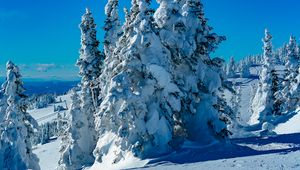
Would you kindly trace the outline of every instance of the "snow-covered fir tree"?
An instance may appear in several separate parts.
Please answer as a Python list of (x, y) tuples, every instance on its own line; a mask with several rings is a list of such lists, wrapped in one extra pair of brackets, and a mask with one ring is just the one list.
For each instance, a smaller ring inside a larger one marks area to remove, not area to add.
[(280, 47), (277, 51), (279, 57), (280, 63), (280, 64), (284, 65), (287, 61), (287, 44), (285, 43), (281, 46), (283, 47)]
[[(115, 54), (114, 59), (121, 58), (122, 62), (118, 64), (111, 74), (114, 75), (107, 85), (109, 89), (106, 94), (100, 106), (97, 123), (100, 136), (97, 147), (94, 152), (96, 157), (96, 162), (102, 162), (106, 155), (114, 154), (113, 160), (109, 160), (111, 164), (116, 163), (126, 158), (125, 156), (128, 152), (137, 157), (143, 158), (167, 152), (171, 150), (169, 143), (172, 139), (174, 130), (173, 113), (180, 110), (180, 102), (179, 98), (180, 92), (176, 85), (172, 82), (172, 78), (169, 72), (168, 58), (170, 57), (168, 50), (162, 46), (160, 39), (156, 34), (153, 17), (153, 11), (150, 7), (150, 1), (146, 0), (141, 0), (137, 1), (133, 0), (132, 3), (130, 23), (127, 23), (129, 28), (125, 31), (123, 36), (124, 40), (119, 40), (128, 42), (129, 44), (125, 45), (120, 41), (119, 52)], [(107, 149), (108, 145), (105, 141), (109, 142), (115, 140), (110, 150)]]
[(57, 136), (61, 136), (64, 132), (65, 131), (64, 126), (65, 121), (63, 115), (61, 113), (57, 113), (56, 122), (57, 123), (56, 126), (57, 132), (55, 132), (59, 135)]
[(279, 78), (276, 76), (274, 56), (272, 44), (272, 36), (267, 29), (266, 31), (265, 29), (265, 36), (263, 40), (264, 46), (263, 45), (264, 55), (264, 62), (262, 67), (263, 67), (261, 72), (259, 85), (256, 92), (255, 96), (253, 99), (252, 104), (252, 108), (253, 114), (251, 118), (253, 123), (254, 122), (263, 122), (261, 123), (268, 121), (272, 118), (274, 110), (275, 96), (275, 95), (278, 90), (278, 83), (275, 81)]
[(243, 60), (241, 63), (240, 68), (240, 77), (245, 78), (249, 78), (251, 75), (250, 71), (250, 67), (248, 63), (246, 63), (248, 62)]
[[(179, 62), (180, 58), (185, 56), (192, 55), (193, 51), (197, 48), (195, 43), (191, 45), (189, 44), (188, 40), (184, 40), (186, 38), (184, 34), (185, 30), (184, 18), (182, 15), (182, 0), (162, 0), (157, 2), (159, 2), (159, 7), (156, 11), (154, 15), (155, 21), (157, 25), (160, 29), (159, 30), (159, 34), (162, 42), (173, 54), (177, 53), (176, 57), (175, 55), (177, 61)], [(184, 50), (179, 50), (181, 49), (186, 49)]]
[(230, 78), (235, 77), (236, 73), (236, 66), (235, 62), (234, 57), (230, 57), (230, 60), (227, 66), (226, 74), (228, 78)]
[(115, 50), (118, 40), (120, 37), (122, 33), (121, 26), (119, 19), (118, 10), (118, 1), (120, 0), (108, 0), (108, 2), (106, 5), (105, 10), (106, 18), (104, 28), (105, 33), (104, 40), (104, 52), (107, 60), (108, 58), (111, 62), (111, 59), (112, 55), (114, 50)]
[[(212, 28), (207, 25), (207, 21), (204, 15), (202, 2), (196, 0), (187, 0), (180, 8), (180, 1), (161, 1), (158, 9), (154, 15), (160, 29), (160, 36), (164, 45), (169, 49), (172, 55), (171, 61), (172, 69), (172, 74), (177, 85), (185, 97), (181, 97), (181, 109), (177, 116), (186, 132), (186, 138), (202, 143), (209, 142), (219, 137), (221, 138), (227, 135), (226, 124), (221, 120), (221, 114), (218, 108), (219, 89), (222, 85), (221, 73), (218, 71), (221, 70), (218, 60), (211, 60), (209, 55), (224, 38), (212, 33)], [(200, 136), (206, 136), (205, 140)]]
[[(119, 19), (118, 11), (118, 7), (119, 1), (117, 0), (109, 0), (106, 5), (105, 8), (106, 19), (104, 28), (105, 34), (104, 48), (105, 58), (103, 65), (104, 66), (100, 76), (98, 79), (101, 92), (99, 98), (105, 97), (101, 94), (105, 94), (107, 81), (108, 82), (110, 80), (112, 75), (110, 74), (115, 67), (119, 62), (119, 60), (115, 58), (113, 58), (117, 56), (113, 55), (114, 51), (118, 51), (117, 49), (119, 41), (119, 39), (124, 39), (125, 34), (122, 32), (125, 31), (124, 27), (124, 25), (122, 30), (122, 28)], [(126, 23), (128, 23), (130, 17), (126, 8), (125, 9), (124, 8), (125, 12)], [(100, 105), (101, 101), (97, 104)]]
[(284, 112), (284, 108), (283, 101), (284, 101), (282, 93), (282, 88), (283, 90), (282, 83), (282, 79), (279, 74), (276, 70), (277, 69), (275, 69), (271, 71), (272, 81), (272, 89), (273, 95), (272, 97), (274, 101), (273, 108), (273, 115), (278, 116), (283, 114)]
[(72, 89), (71, 96), (72, 103), (69, 110), (70, 122), (68, 128), (62, 137), (62, 144), (60, 149), (61, 155), (59, 162), (59, 166), (58, 169), (68, 170), (72, 170), (79, 169), (90, 164), (93, 158), (88, 151), (90, 146), (87, 142), (88, 142), (89, 136), (90, 131), (86, 126), (87, 120), (86, 115), (82, 113), (81, 108), (81, 103), (80, 98), (76, 91)]
[[(96, 108), (99, 102), (99, 94), (101, 90), (99, 87), (98, 77), (100, 76), (102, 70), (104, 57), (98, 49), (99, 43), (96, 36), (96, 24), (94, 23), (94, 19), (90, 10), (86, 8), (86, 13), (82, 17), (82, 21), (80, 25), (81, 33), (81, 41), (80, 58), (76, 64), (79, 67), (80, 71), (79, 73), (82, 78), (81, 81), (81, 108), (83, 120), (82, 130), (83, 129), (88, 132), (84, 138), (77, 139), (85, 141), (85, 147), (80, 149), (85, 153), (87, 157), (92, 158), (89, 160), (83, 162), (87, 164), (94, 162), (93, 155), (93, 150), (96, 145), (97, 137), (95, 127), (95, 116)], [(86, 116), (87, 121), (84, 120)]]
[(230, 100), (230, 101), (232, 105), (232, 109), (234, 112), (236, 119), (234, 120), (238, 121), (241, 121), (241, 111), (240, 113), (241, 105), (241, 87), (236, 84), (235, 83), (233, 87), (234, 91), (234, 92)]
[(31, 169), (40, 170), (39, 163), (38, 165), (39, 160), (36, 155), (32, 153), (32, 148), (31, 139), (33, 136), (34, 130), (39, 126), (35, 120), (30, 114), (26, 112), (27, 107), (25, 104), (25, 99), (23, 83), (21, 79), (21, 75), (19, 69), (16, 65), (9, 61), (6, 65), (7, 77), (3, 87), (5, 87), (5, 91), (4, 95), (7, 95), (7, 100), (8, 106), (6, 110), (4, 121), (2, 125), (3, 129), (1, 131), (1, 149), (4, 155), (0, 156), (4, 160), (1, 160), (1, 165), (0, 169), (9, 169), (14, 170), (27, 169)]
[(294, 99), (293, 104), (295, 104), (295, 106), (299, 106), (300, 104), (300, 67), (298, 70), (298, 74), (296, 78), (295, 79), (294, 83), (292, 85), (291, 89), (291, 93)]
[[(94, 108), (98, 105), (98, 98), (100, 91), (98, 85), (99, 83), (97, 78), (99, 77), (102, 71), (104, 56), (98, 49), (99, 45), (99, 41), (97, 40), (96, 33), (97, 33), (96, 28), (96, 24), (94, 23), (94, 19), (90, 10), (87, 8), (85, 13), (82, 17), (82, 21), (80, 25), (81, 33), (81, 42), (80, 57), (76, 64), (79, 67), (80, 71), (79, 73), (82, 78), (81, 84), (82, 92), (88, 94), (83, 96), (91, 98), (92, 102), (93, 102)], [(92, 107), (87, 106), (89, 110)]]
[(40, 126), (41, 130), (41, 144), (44, 144), (49, 142), (51, 134), (50, 136), (50, 124), (48, 123), (46, 123)]
[(298, 98), (296, 98), (291, 90), (293, 86), (294, 86), (298, 83), (297, 82), (296, 76), (297, 77), (299, 73), (299, 66), (300, 62), (298, 50), (298, 46), (296, 40), (296, 39), (293, 35), (292, 37), (291, 35), (290, 40), (287, 46), (287, 54), (286, 59), (287, 61), (285, 65), (285, 75), (284, 77), (282, 94), (284, 101), (283, 100), (284, 106), (284, 111), (290, 111), (296, 109), (296, 104), (298, 100)]
[(7, 100), (7, 96), (5, 94), (5, 90), (7, 85), (7, 81), (6, 81), (2, 84), (0, 92), (0, 122), (3, 122), (5, 118), (6, 112), (6, 110), (8, 106)]

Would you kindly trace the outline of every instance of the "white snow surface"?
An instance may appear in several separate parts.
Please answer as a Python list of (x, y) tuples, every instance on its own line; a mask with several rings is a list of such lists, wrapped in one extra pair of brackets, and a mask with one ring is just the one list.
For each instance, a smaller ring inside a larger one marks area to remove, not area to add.
[(59, 149), (60, 145), (60, 140), (52, 140), (51, 142), (43, 145), (38, 145), (33, 147), (33, 154), (34, 152), (37, 156), (38, 155), (40, 167), (41, 167), (41, 170), (55, 170), (58, 164), (58, 161), (60, 157)]
[(300, 169), (300, 151), (295, 151), (297, 152), (292, 152), (288, 154), (274, 154), (260, 155), (244, 157), (239, 158), (223, 159), (212, 161), (203, 162), (190, 164), (177, 164), (165, 163), (164, 165), (153, 167), (146, 168), (144, 169), (155, 170), (198, 170), (202, 169), (209, 170), (228, 170), (226, 169), (235, 170), (254, 170), (252, 169), (261, 170), (271, 170), (296, 169), (294, 170)]
[[(116, 164), (111, 164), (113, 163), (116, 156), (116, 152), (114, 151), (118, 151), (122, 150), (113, 144), (117, 141), (119, 137), (113, 133), (109, 132), (108, 132), (100, 138), (97, 145), (102, 147), (103, 154), (105, 154), (102, 158), (102, 163), (97, 163), (97, 162), (89, 169), (92, 170), (115, 170), (139, 167), (146, 165), (148, 161), (146, 160), (141, 160), (137, 158), (132, 155), (132, 152), (127, 152), (124, 157), (123, 159)], [(106, 147), (104, 149), (103, 145), (104, 146)]]
[(299, 127), (300, 121), (300, 108), (297, 111), (296, 110), (297, 114), (289, 120), (287, 122), (279, 124), (275, 129), (274, 131), (278, 134), (287, 134), (300, 133), (300, 125)]

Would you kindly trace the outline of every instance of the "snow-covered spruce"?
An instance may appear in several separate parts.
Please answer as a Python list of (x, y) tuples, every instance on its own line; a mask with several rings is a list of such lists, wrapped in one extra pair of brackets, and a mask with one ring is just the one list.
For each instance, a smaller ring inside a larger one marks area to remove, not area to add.
[(222, 110), (226, 103), (219, 96), (222, 83), (221, 73), (223, 60), (217, 59), (210, 59), (209, 55), (224, 38), (211, 33), (211, 28), (207, 25), (204, 17), (202, 4), (198, 1), (179, 2), (175, 1), (160, 1), (160, 6), (155, 15), (155, 21), (152, 16), (154, 11), (150, 7), (150, 0), (133, 0), (130, 12), (130, 17), (127, 15), (123, 34), (118, 43), (113, 55), (113, 62), (115, 66), (111, 68), (111, 72), (106, 72), (101, 74), (111, 74), (102, 92), (103, 97), (96, 120), (97, 129), (100, 136), (94, 154), (96, 158), (95, 168), (105, 164), (110, 165), (117, 164), (131, 156), (142, 158), (159, 155), (180, 147), (185, 138), (205, 144), (224, 138), (228, 135)]
[(248, 61), (244, 61), (244, 59), (241, 63), (240, 68), (240, 77), (245, 78), (249, 78), (251, 74), (250, 71), (250, 65)]
[(88, 128), (86, 128), (87, 119), (84, 113), (82, 113), (80, 104), (81, 102), (79, 96), (74, 89), (71, 94), (71, 98), (72, 102), (69, 112), (70, 118), (70, 123), (67, 130), (63, 136), (62, 134), (61, 149), (60, 147), (61, 156), (59, 161), (59, 165), (58, 169), (69, 170), (73, 170), (81, 168), (93, 159), (93, 158), (89, 153), (85, 152), (88, 151), (90, 146), (86, 143), (89, 136), (88, 136), (90, 132)]
[(299, 73), (300, 63), (299, 48), (297, 44), (295, 36), (291, 36), (289, 42), (287, 46), (287, 54), (286, 59), (287, 61), (285, 65), (285, 75), (283, 85), (282, 95), (284, 100), (283, 102), (283, 106), (284, 112), (295, 110), (297, 106), (296, 104), (299, 102), (299, 98), (295, 97), (298, 96), (297, 91), (291, 90), (296, 88), (297, 84), (299, 84), (296, 77), (297, 77)]
[[(97, 40), (96, 33), (97, 33), (96, 28), (96, 24), (94, 23), (94, 19), (90, 10), (87, 8), (85, 13), (82, 17), (82, 21), (80, 25), (81, 33), (81, 42), (80, 57), (76, 64), (80, 69), (79, 73), (82, 78), (81, 83), (82, 92), (87, 94), (81, 96), (91, 98), (92, 102), (94, 106), (93, 108), (97, 107), (99, 102), (98, 98), (100, 91), (98, 85), (99, 84), (98, 79), (102, 71), (104, 56), (98, 49), (99, 45), (99, 41)], [(93, 106), (87, 106), (89, 110)]]
[(276, 97), (276, 93), (278, 92), (278, 84), (278, 76), (277, 76), (275, 68), (274, 69), (275, 63), (273, 49), (271, 39), (272, 41), (272, 37), (268, 30), (265, 30), (265, 36), (263, 40), (264, 46), (263, 45), (264, 55), (264, 62), (262, 66), (262, 70), (260, 76), (260, 81), (254, 99), (253, 97), (252, 106), (252, 110), (253, 114), (251, 118), (251, 122), (254, 123), (262, 123), (270, 121), (273, 117), (275, 113), (274, 114), (274, 109)]
[[(117, 65), (118, 61), (113, 54), (116, 49), (119, 42), (120, 37), (124, 36), (120, 21), (119, 22), (118, 7), (119, 1), (117, 0), (109, 0), (106, 5), (105, 7), (105, 11), (106, 17), (105, 24), (103, 28), (105, 32), (104, 39), (104, 49), (105, 59), (103, 65), (103, 69), (99, 78), (98, 79), (99, 89), (100, 87), (101, 91), (99, 98), (103, 98), (102, 94), (105, 94), (106, 89), (105, 88), (107, 83), (110, 79), (112, 75), (110, 74), (115, 67)], [(98, 105), (100, 105), (101, 101), (100, 102), (99, 100)]]
[(96, 37), (96, 24), (94, 23), (94, 19), (90, 10), (86, 8), (86, 13), (82, 17), (82, 21), (80, 25), (81, 33), (81, 41), (80, 58), (76, 64), (80, 68), (81, 84), (81, 119), (82, 117), (81, 131), (87, 132), (84, 135), (77, 139), (76, 139), (78, 143), (84, 143), (86, 144), (79, 149), (84, 153), (85, 157), (83, 160), (82, 158), (80, 163), (77, 159), (77, 164), (85, 165), (90, 164), (94, 162), (93, 151), (96, 145), (97, 139), (94, 121), (95, 121), (94, 114), (99, 101), (98, 98), (100, 91), (97, 79), (101, 73), (102, 69), (102, 65), (104, 57), (98, 49), (99, 43)]
[(108, 2), (105, 7), (105, 11), (106, 17), (104, 28), (105, 33), (104, 38), (104, 52), (107, 60), (108, 58), (110, 62), (111, 61), (112, 55), (116, 47), (118, 40), (122, 34), (121, 25), (120, 20), (119, 22), (118, 7), (118, 0), (108, 0)]
[(298, 74), (294, 81), (294, 82), (291, 89), (291, 93), (294, 99), (295, 99), (293, 104), (295, 104), (295, 106), (299, 106), (300, 104), (300, 67), (298, 70)]
[[(219, 91), (222, 87), (221, 69), (223, 61), (216, 59), (211, 60), (209, 55), (217, 46), (225, 38), (214, 33), (212, 33), (212, 28), (208, 26), (204, 15), (202, 3), (198, 0), (188, 0), (183, 4), (182, 11), (182, 19), (180, 19), (176, 22), (169, 20), (165, 20), (165, 25), (172, 25), (174, 29), (172, 30), (174, 35), (165, 35), (164, 31), (160, 33), (161, 37), (169, 37), (174, 36), (179, 37), (178, 42), (189, 42), (189, 48), (184, 48), (185, 44), (172, 44), (167, 38), (165, 41), (169, 49), (178, 49), (176, 50), (171, 50), (172, 56), (171, 61), (172, 71), (172, 75), (177, 85), (183, 94), (181, 98), (181, 109), (177, 117), (181, 120), (188, 139), (202, 143), (208, 143), (216, 140), (216, 138), (222, 138), (228, 135), (223, 113), (221, 112), (222, 108), (226, 102), (219, 96), (221, 92)], [(161, 3), (160, 10), (155, 14), (156, 20), (159, 20), (160, 15), (166, 13), (163, 9), (163, 3)], [(169, 7), (168, 9), (172, 11), (176, 10)], [(165, 26), (161, 28), (164, 30)], [(206, 136), (204, 140), (203, 136)]]
[(226, 74), (228, 78), (231, 78), (236, 76), (236, 66), (235, 62), (234, 57), (230, 57), (230, 60), (227, 66)]
[(0, 169), (9, 169), (13, 170), (28, 169), (40, 170), (39, 163), (38, 165), (39, 160), (36, 155), (32, 153), (31, 139), (33, 136), (34, 131), (38, 126), (38, 125), (34, 118), (26, 112), (27, 107), (25, 104), (25, 100), (26, 96), (24, 94), (23, 82), (21, 80), (21, 76), (19, 72), (19, 68), (10, 61), (6, 64), (7, 74), (6, 80), (3, 87), (5, 87), (5, 91), (4, 95), (6, 96), (8, 105), (6, 109), (5, 117), (3, 122), (1, 122), (1, 142)]
[[(230, 101), (232, 108), (232, 109), (234, 112), (234, 121), (236, 121), (238, 125), (242, 120), (241, 119), (241, 111), (240, 113), (241, 107), (241, 87), (239, 85), (235, 84), (233, 86), (234, 93), (233, 93), (231, 98)], [(233, 128), (235, 128), (234, 126)]]
[(6, 81), (2, 84), (0, 92), (0, 122), (3, 122), (5, 118), (6, 110), (8, 106), (7, 100), (7, 96), (5, 94), (5, 90), (7, 85), (7, 81)]
[[(124, 37), (130, 44), (121, 47), (120, 51), (114, 59), (121, 58), (121, 62), (111, 74), (114, 75), (107, 85), (109, 89), (106, 94), (100, 106), (96, 124), (100, 134), (98, 144), (94, 152), (96, 157), (96, 163), (103, 163), (110, 164), (117, 163), (125, 158), (129, 151), (135, 156), (142, 158), (161, 154), (170, 151), (171, 147), (167, 144), (172, 140), (173, 132), (173, 116), (172, 112), (180, 110), (179, 90), (173, 82), (169, 73), (168, 59), (170, 56), (166, 48), (163, 47), (158, 36), (157, 36), (152, 17), (153, 11), (150, 7), (149, 1), (140, 0), (137, 5), (134, 0), (131, 12), (133, 17), (130, 18), (130, 26), (134, 28), (126, 31)], [(117, 137), (106, 139), (112, 133)], [(108, 155), (114, 155), (112, 160), (108, 160)]]

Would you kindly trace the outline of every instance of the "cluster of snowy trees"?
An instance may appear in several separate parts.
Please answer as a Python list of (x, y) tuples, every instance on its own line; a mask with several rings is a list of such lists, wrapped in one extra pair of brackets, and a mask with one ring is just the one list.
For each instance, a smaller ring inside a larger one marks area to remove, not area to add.
[(37, 95), (35, 94), (31, 96), (26, 99), (27, 103), (28, 109), (36, 109), (45, 108), (49, 106), (49, 104), (52, 104), (57, 102), (56, 99), (57, 95), (55, 94), (49, 94)]
[(45, 144), (49, 142), (50, 142), (50, 140), (56, 139), (59, 137), (64, 135), (69, 125), (70, 121), (68, 115), (59, 112), (58, 111), (57, 116), (55, 119), (48, 122), (42, 123), (40, 124), (38, 129), (37, 130), (34, 134), (33, 143), (34, 145), (41, 144)]
[(31, 141), (38, 126), (37, 122), (34, 119), (27, 111), (26, 100), (26, 95), (24, 95), (24, 89), (20, 74), (19, 69), (16, 65), (9, 61), (6, 65), (6, 81), (2, 85), (0, 93), (0, 133), (0, 169), (9, 169), (13, 170), (28, 169), (32, 169), (36, 170), (40, 169), (38, 162), (39, 161), (36, 155), (32, 153), (32, 141)]
[[(228, 78), (234, 78), (238, 77), (247, 78), (252, 75), (250, 73), (250, 68), (252, 67), (261, 66), (265, 63), (264, 54), (259, 54), (257, 55), (253, 55), (247, 56), (241, 59), (240, 61), (236, 62), (234, 58), (235, 57), (230, 57), (230, 59), (228, 63), (223, 68)], [(276, 65), (285, 65), (286, 62), (288, 62), (287, 57), (288, 53), (289, 43), (284, 43), (280, 48), (276, 49), (272, 49), (272, 58), (273, 62), (272, 63)], [(300, 53), (298, 50), (298, 55), (300, 55)]]
[(125, 9), (125, 22), (121, 24), (118, 14), (118, 0), (109, 0), (105, 8), (106, 18), (105, 23), (104, 52), (98, 49), (99, 43), (96, 36), (96, 26), (91, 11), (87, 9), (80, 24), (81, 34), (81, 42), (80, 57), (77, 63), (82, 79), (80, 85), (81, 89), (80, 93), (73, 91), (72, 96), (72, 104), (69, 110), (70, 124), (62, 138), (61, 155), (58, 169), (77, 169), (94, 164), (101, 164), (105, 158), (109, 157), (108, 164), (116, 164), (125, 159), (128, 154), (141, 159), (166, 153), (179, 148), (186, 139), (204, 144), (212, 142), (225, 140), (230, 133), (226, 126), (231, 123), (232, 113), (225, 108), (230, 108), (222, 96), (225, 78), (222, 69), (224, 61), (218, 58), (210, 59), (210, 55), (225, 38), (212, 32), (212, 28), (207, 24), (207, 20), (204, 15), (202, 3), (198, 0), (159, 0), (159, 9), (151, 9), (151, 0), (132, 0), (131, 10)]
[[(265, 130), (263, 134), (272, 134), (272, 123), (278, 116), (286, 114), (296, 108), (300, 103), (300, 70), (299, 66), (300, 50), (295, 38), (291, 36), (289, 43), (274, 52), (272, 45), (272, 36), (266, 29), (263, 41), (263, 55), (250, 56), (236, 64), (232, 56), (226, 68), (223, 60), (219, 58), (211, 58), (210, 55), (225, 38), (216, 34), (209, 25), (205, 17), (201, 0), (158, 0), (159, 6), (156, 10), (151, 8), (151, 0), (132, 0), (130, 9), (124, 9), (125, 15), (125, 22), (121, 23), (118, 13), (118, 0), (108, 0), (105, 10), (106, 17), (104, 29), (104, 50), (99, 49), (100, 43), (97, 38), (97, 28), (91, 11), (87, 8), (80, 25), (81, 37), (80, 56), (76, 63), (81, 79), (78, 90), (72, 90), (71, 95), (72, 104), (67, 110), (66, 116), (58, 115), (57, 119), (42, 125), (38, 128), (37, 122), (26, 112), (28, 105), (18, 67), (11, 62), (7, 63), (7, 77), (0, 91), (0, 169), (39, 169), (38, 158), (32, 152), (32, 143), (45, 143), (55, 136), (60, 136), (61, 142), (60, 150), (61, 154), (57, 169), (66, 170), (81, 169), (88, 166), (103, 164), (113, 165), (123, 161), (130, 156), (142, 159), (162, 155), (178, 149), (188, 140), (205, 145), (218, 141), (223, 142), (240, 127), (239, 120), (240, 116), (241, 88), (236, 84), (231, 87), (225, 79), (238, 76), (250, 77), (250, 66), (262, 65), (259, 85), (254, 96), (252, 105), (253, 117)], [(51, 96), (36, 98), (37, 103), (36, 107), (44, 107), (54, 100)], [(234, 93), (228, 106), (224, 96), (225, 88)], [(280, 75), (275, 65), (285, 63), (285, 75)]]
[[(265, 33), (265, 37), (263, 40), (264, 45), (263, 48), (264, 52), (263, 56), (264, 60), (262, 64), (262, 70), (260, 76), (260, 81), (255, 95), (252, 102), (252, 110), (253, 112), (252, 121), (262, 124), (271, 124), (265, 126), (272, 126), (272, 124), (277, 118), (281, 116), (292, 112), (296, 110), (300, 103), (299, 83), (300, 71), (300, 56), (299, 47), (294, 36), (291, 36), (289, 43), (285, 47), (286, 51), (282, 52), (283, 48), (280, 48), (280, 52), (282, 56), (278, 57), (277, 53), (273, 52), (272, 40), (272, 36), (266, 29)], [(284, 70), (284, 74), (280, 74), (280, 71), (278, 67), (279, 64), (284, 63), (281, 61), (285, 61)]]
[(36, 155), (32, 151), (32, 144), (47, 143), (51, 137), (55, 137), (62, 135), (67, 126), (67, 119), (58, 114), (58, 118), (50, 122), (48, 122), (39, 126), (37, 122), (27, 111), (28, 107), (31, 106), (37, 107), (39, 106), (44, 107), (50, 103), (55, 102), (55, 96), (50, 94), (37, 97), (36, 95), (29, 98), (24, 94), (25, 90), (22, 82), (19, 68), (13, 63), (10, 60), (6, 65), (6, 80), (2, 85), (0, 91), (0, 169), (8, 169), (12, 170), (29, 169), (40, 170), (39, 163), (38, 165), (39, 160)]

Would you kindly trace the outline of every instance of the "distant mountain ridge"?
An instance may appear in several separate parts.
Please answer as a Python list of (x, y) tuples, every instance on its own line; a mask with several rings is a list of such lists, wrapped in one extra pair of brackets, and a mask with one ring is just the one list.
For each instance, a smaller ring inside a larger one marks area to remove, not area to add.
[[(26, 79), (24, 80), (24, 84), (26, 91), (24, 92), (28, 95), (37, 94), (42, 94), (55, 93), (60, 95), (65, 93), (69, 91), (72, 88), (77, 86), (79, 82), (79, 81), (74, 80), (74, 81), (53, 80), (49, 80), (33, 79)], [(0, 77), (0, 81), (1, 85), (3, 83), (5, 79), (2, 77)]]

